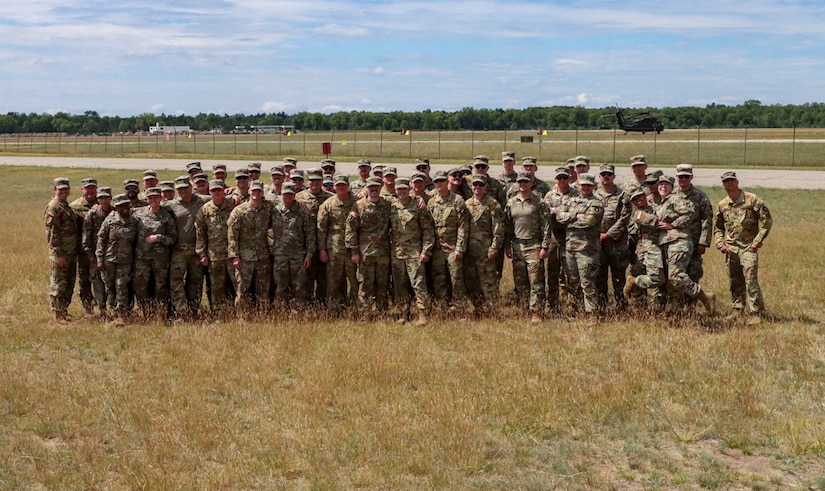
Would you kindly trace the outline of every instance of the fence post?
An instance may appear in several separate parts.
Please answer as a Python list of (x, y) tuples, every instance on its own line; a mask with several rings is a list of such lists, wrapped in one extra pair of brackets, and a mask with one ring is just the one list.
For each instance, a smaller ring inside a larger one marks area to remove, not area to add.
[(441, 131), (439, 128), (438, 133), (438, 145), (437, 158), (440, 159), (441, 157)]
[(700, 125), (697, 125), (697, 159), (696, 163), (698, 167), (699, 166), (701, 162), (700, 155), (700, 142), (701, 140)]
[(617, 134), (615, 126), (614, 125), (613, 132), (613, 150), (612, 163), (615, 164), (616, 162), (616, 138)]
[(743, 166), (747, 167), (747, 132), (748, 128), (749, 127), (745, 126), (744, 138), (743, 153)]
[(379, 157), (382, 158), (383, 156), (383, 126), (380, 130), (379, 150)]
[(796, 126), (796, 122), (792, 121), (793, 128), (792, 143), (792, 156), (791, 167), (795, 166), (795, 140)]
[(470, 155), (472, 156), (475, 154), (474, 149), (474, 127), (471, 131), (471, 150)]
[(576, 126), (575, 131), (575, 152), (573, 152), (577, 155), (579, 154), (578, 145), (578, 126)]

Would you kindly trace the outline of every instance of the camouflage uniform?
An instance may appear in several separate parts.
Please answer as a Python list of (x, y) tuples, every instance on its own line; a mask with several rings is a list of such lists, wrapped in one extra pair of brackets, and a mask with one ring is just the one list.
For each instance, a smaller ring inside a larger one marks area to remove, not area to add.
[[(351, 260), (351, 254), (346, 245), (346, 221), (356, 200), (351, 191), (347, 199), (341, 200), (336, 196), (332, 196), (319, 207), (317, 221), (317, 240), (320, 250), (327, 250), (328, 260), (326, 264), (327, 280), (327, 303), (333, 311), (338, 308), (345, 302), (352, 307), (356, 306), (358, 291), (357, 268)], [(350, 290), (347, 294), (347, 284)]]
[(610, 192), (606, 191), (601, 187), (594, 192), (594, 196), (601, 200), (604, 212), (600, 230), (610, 239), (601, 246), (599, 271), (596, 284), (600, 306), (607, 307), (609, 303), (608, 298), (608, 276), (610, 276), (613, 289), (613, 295), (617, 307), (624, 307), (627, 303), (623, 293), (626, 278), (626, 274), (630, 261), (630, 255), (628, 247), (628, 237), (627, 233), (631, 206), (629, 202), (629, 197), (624, 194), (619, 187), (614, 185)]
[(268, 234), (271, 224), (271, 215), (272, 205), (263, 200), (258, 208), (253, 207), (248, 201), (235, 207), (230, 213), (227, 223), (227, 255), (230, 260), (240, 259), (240, 268), (235, 270), (235, 283), (237, 287), (236, 308), (242, 314), (249, 313), (249, 309), (256, 303), (261, 310), (266, 310), (269, 300), (269, 293), (271, 277), (271, 267), (269, 249)]
[[(479, 200), (474, 196), (465, 202), (469, 217), (467, 232), (467, 251), (464, 260), (464, 272), (466, 287), (471, 298), (483, 298), (485, 307), (491, 309), (498, 295), (498, 288), (496, 266), (496, 262), (488, 258), (488, 253), (493, 253), (496, 257), (501, 256), (505, 230), (503, 209), (495, 198), (486, 194)], [(498, 181), (487, 179), (488, 189), (490, 183)]]
[(216, 313), (221, 313), (232, 303), (235, 296), (235, 271), (232, 263), (228, 256), (228, 221), (230, 214), (234, 207), (234, 201), (225, 198), (221, 205), (217, 205), (212, 201), (207, 202), (196, 214), (196, 254), (201, 258), (207, 257), (208, 263), (207, 267), (211, 285), (211, 303)]
[[(547, 193), (551, 191), (551, 187), (544, 181), (534, 177), (532, 187), (532, 193), (539, 197), (541, 200)], [(506, 196), (508, 201), (519, 194), (518, 182), (510, 185), (506, 193)]]
[(310, 299), (307, 287), (308, 281), (308, 274), (304, 264), (305, 259), (314, 257), (316, 250), (316, 224), (310, 212), (303, 208), (296, 198), (295, 202), (288, 208), (282, 201), (271, 210), (272, 234), (274, 239), (271, 245), (271, 252), (273, 256), (274, 268), (273, 275), (275, 279), (276, 290), (275, 295), (277, 301), (286, 303), (291, 293), (296, 305), (303, 305)]
[(84, 218), (82, 232), (82, 248), (87, 258), (90, 282), (92, 287), (93, 295), (101, 314), (106, 313), (107, 303), (107, 296), (104, 282), (100, 273), (97, 269), (96, 261), (96, 248), (98, 233), (105, 219), (113, 209), (111, 208), (105, 212), (97, 205), (90, 209)]
[[(65, 317), (72, 298), (77, 268), (78, 242), (79, 232), (75, 214), (66, 201), (59, 200), (55, 197), (48, 204), (45, 210), (45, 224), (46, 236), (49, 248), (50, 276), (50, 306), (57, 318)], [(65, 257), (66, 265), (62, 267), (58, 266), (58, 257)]]
[(392, 199), (390, 227), (392, 254), (392, 279), (395, 303), (402, 309), (402, 318), (406, 319), (409, 313), (409, 300), (412, 295), (419, 313), (425, 313), (429, 307), (429, 294), (427, 290), (425, 268), (420, 255), (432, 256), (435, 239), (432, 219), (427, 209), (419, 209), (418, 199), (410, 197), (406, 206), (398, 199)]
[(347, 219), (345, 235), (346, 245), (353, 254), (359, 254), (361, 260), (358, 270), (358, 278), (360, 285), (358, 294), (359, 300), (359, 310), (363, 313), (375, 304), (380, 312), (385, 312), (388, 307), (389, 276), (387, 273), (391, 267), (389, 234), (392, 209), (391, 203), (382, 197), (376, 202), (372, 202), (365, 198), (360, 198), (354, 205)]
[[(86, 255), (77, 253), (77, 276), (79, 295), (83, 306), (87, 313), (93, 311), (94, 299), (92, 290), (91, 275), (91, 270), (97, 268), (91, 268)], [(97, 200), (88, 201), (82, 196), (71, 202), (69, 205), (76, 215), (77, 221), (77, 230), (81, 232), (85, 217), (92, 207), (97, 204)], [(78, 251), (82, 250), (82, 233), (78, 233)]]
[[(320, 248), (315, 244), (315, 251), (312, 257), (312, 263), (310, 267), (307, 271), (307, 300), (319, 303), (326, 303), (327, 291), (327, 284), (326, 263), (322, 262), (319, 254)], [(314, 195), (308, 188), (296, 194), (295, 200), (299, 202), (305, 204), (311, 214), (314, 228), (317, 220), (319, 208), (324, 202), (336, 195), (323, 189)]]
[[(543, 205), (540, 197), (532, 193), (527, 199), (522, 199), (519, 194), (509, 199), (504, 210), (505, 221), (507, 236), (507, 247), (512, 250), (513, 274), (517, 294), (527, 296), (529, 311), (534, 314), (539, 314), (543, 310), (546, 293), (545, 288), (544, 261), (539, 256), (541, 249), (550, 249), (550, 226), (547, 208)], [(529, 287), (529, 296), (527, 291)]]
[(177, 238), (172, 250), (170, 265), (169, 284), (172, 307), (177, 315), (197, 314), (199, 309), (202, 295), (205, 269), (201, 264), (195, 249), (196, 239), (195, 218), (197, 213), (204, 204), (204, 200), (193, 192), (192, 199), (188, 203), (178, 198), (162, 204), (175, 218), (177, 233)]
[[(134, 295), (144, 314), (149, 314), (153, 307), (162, 306), (167, 307), (169, 295), (168, 279), (171, 247), (177, 239), (177, 229), (174, 218), (163, 207), (156, 213), (151, 213), (149, 206), (135, 210), (133, 216), (137, 219), (138, 231), (135, 255), (133, 279)], [(158, 235), (158, 241), (150, 244), (146, 241), (147, 237), (154, 234)], [(154, 277), (154, 295), (150, 299), (150, 282)], [(163, 314), (167, 311), (164, 307)]]
[(103, 263), (105, 268), (103, 275), (107, 291), (107, 299), (110, 307), (115, 315), (121, 316), (127, 314), (130, 307), (129, 300), (129, 283), (132, 277), (132, 270), (134, 255), (134, 250), (138, 229), (137, 219), (131, 216), (124, 219), (116, 211), (105, 219), (98, 233), (98, 239), (96, 247), (96, 257), (98, 263)]
[(447, 302), (451, 297), (453, 301), (463, 301), (467, 295), (463, 275), (463, 259), (455, 257), (457, 252), (464, 254), (467, 248), (466, 237), (469, 216), (463, 198), (450, 191), (444, 198), (437, 193), (428, 201), (428, 208), (433, 219), (435, 227), (436, 243), (431, 260), (432, 265), (433, 287), (432, 295), (435, 301)]
[(661, 291), (665, 278), (664, 259), (659, 243), (660, 230), (658, 228), (658, 219), (652, 206), (648, 203), (642, 208), (633, 208), (631, 214), (631, 221), (638, 232), (638, 236), (635, 253), (638, 259), (639, 273), (633, 276), (635, 285), (644, 290), (651, 290), (651, 302), (653, 306), (658, 307), (664, 304), (663, 292)]
[(563, 204), (566, 199), (579, 196), (579, 190), (570, 186), (563, 195), (556, 186), (544, 196), (544, 203), (550, 212), (550, 222), (552, 235), (545, 267), (545, 272), (547, 283), (547, 302), (550, 309), (558, 309), (560, 298), (567, 294), (567, 278), (565, 257), (566, 237), (566, 227), (558, 222), (552, 212)]
[(601, 246), (599, 238), (602, 219), (604, 212), (601, 201), (594, 196), (577, 196), (566, 199), (556, 212), (556, 221), (566, 226), (566, 247), (565, 256), (568, 278), (568, 291), (578, 305), (583, 305), (585, 313), (593, 313), (598, 307), (598, 297), (595, 283), (598, 272), (600, 250)]
[(357, 198), (359, 194), (365, 190), (366, 186), (366, 180), (361, 180), (360, 178), (350, 184), (350, 192), (353, 196)]
[(693, 281), (698, 283), (703, 276), (703, 256), (698, 253), (698, 246), (710, 247), (712, 235), (713, 212), (713, 206), (708, 197), (705, 193), (692, 185), (688, 191), (674, 190), (674, 192), (683, 195), (694, 204), (695, 214), (688, 227), (694, 248), (687, 270), (687, 274)]
[(659, 222), (669, 223), (673, 228), (668, 230), (661, 230), (659, 237), (659, 244), (662, 249), (665, 259), (669, 285), (675, 292), (684, 294), (690, 298), (697, 298), (701, 292), (701, 288), (687, 274), (687, 268), (694, 250), (688, 226), (695, 215), (695, 210), (692, 202), (683, 195), (672, 193), (663, 199), (661, 203), (656, 209), (656, 214)]
[(764, 298), (758, 280), (758, 252), (751, 250), (751, 246), (761, 247), (772, 227), (773, 222), (770, 211), (763, 201), (754, 194), (740, 190), (740, 195), (735, 199), (725, 198), (717, 204), (714, 221), (714, 238), (717, 248), (727, 247), (727, 259), (733, 308), (740, 311), (746, 309), (750, 313), (758, 313), (765, 310)]

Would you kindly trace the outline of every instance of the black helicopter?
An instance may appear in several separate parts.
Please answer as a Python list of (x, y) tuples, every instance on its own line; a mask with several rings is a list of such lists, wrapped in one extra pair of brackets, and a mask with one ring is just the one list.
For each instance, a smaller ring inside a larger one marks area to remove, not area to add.
[(648, 112), (642, 112), (634, 114), (625, 119), (623, 109), (618, 107), (615, 113), (619, 128), (625, 131), (625, 135), (629, 132), (640, 132), (643, 134), (654, 131), (658, 134), (664, 130), (664, 126), (661, 120), (653, 116)]

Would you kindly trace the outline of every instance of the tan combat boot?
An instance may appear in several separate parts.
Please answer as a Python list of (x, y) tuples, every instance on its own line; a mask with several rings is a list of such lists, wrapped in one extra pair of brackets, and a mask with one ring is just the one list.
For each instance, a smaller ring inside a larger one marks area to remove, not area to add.
[(629, 275), (626, 279), (626, 283), (623, 290), (624, 298), (630, 301), (632, 297), (633, 288), (637, 283), (635, 277)]
[(416, 322), (415, 321), (415, 325), (419, 327), (423, 326), (427, 324), (428, 320), (424, 311), (419, 311), (418, 318)]
[(709, 315), (715, 315), (716, 311), (716, 294), (712, 293), (705, 292), (704, 290), (700, 290), (699, 294), (697, 295), (697, 299), (702, 302), (706, 310)]

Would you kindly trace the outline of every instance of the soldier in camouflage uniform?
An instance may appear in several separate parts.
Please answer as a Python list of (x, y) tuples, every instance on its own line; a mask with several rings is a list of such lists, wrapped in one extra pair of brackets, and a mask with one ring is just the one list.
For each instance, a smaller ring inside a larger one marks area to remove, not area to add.
[(290, 176), (292, 170), (296, 169), (298, 161), (294, 158), (288, 157), (283, 158), (283, 163), (285, 176)]
[(395, 190), (395, 181), (397, 178), (397, 171), (395, 167), (389, 166), (387, 168), (386, 166), (382, 175), (383, 186), (379, 196), (386, 198), (397, 198), (397, 194)]
[(159, 187), (161, 190), (162, 198), (162, 202), (165, 203), (169, 202), (175, 199), (175, 194), (174, 181), (162, 181), (159, 183)]
[(292, 298), (296, 306), (304, 306), (309, 299), (308, 291), (308, 271), (312, 264), (312, 259), (316, 251), (316, 224), (310, 212), (297, 201), (295, 187), (293, 183), (285, 183), (282, 187), (282, 201), (273, 207), (271, 213), (271, 249), (274, 265), (273, 274), (276, 287), (275, 299), (279, 304), (284, 305)]
[(280, 200), (281, 189), (285, 179), (285, 174), (283, 165), (279, 164), (271, 167), (271, 185), (264, 185), (264, 199), (274, 204)]
[(550, 222), (552, 234), (545, 269), (545, 273), (547, 281), (547, 302), (550, 310), (555, 311), (559, 309), (560, 299), (567, 297), (567, 279), (565, 258), (566, 236), (566, 227), (558, 222), (551, 212), (563, 204), (568, 198), (579, 196), (579, 190), (569, 185), (569, 173), (566, 167), (558, 167), (555, 171), (555, 178), (556, 184), (552, 190), (545, 195), (543, 200), (550, 213)]
[(225, 183), (228, 176), (226, 164), (218, 163), (212, 165), (212, 180), (219, 180)]
[(192, 317), (198, 314), (202, 295), (205, 270), (195, 249), (196, 239), (195, 219), (198, 212), (204, 204), (204, 200), (193, 192), (188, 176), (180, 176), (175, 181), (175, 187), (179, 195), (177, 199), (163, 203), (164, 208), (174, 216), (177, 232), (177, 237), (172, 249), (170, 264), (169, 282), (171, 302), (174, 313), (177, 317)]
[[(581, 155), (574, 158), (574, 171), (577, 176), (579, 176), (586, 173), (590, 173), (590, 157)], [(575, 187), (579, 186), (578, 180), (574, 180), (574, 181), (571, 185)]]
[(600, 307), (604, 309), (609, 306), (608, 276), (611, 276), (614, 300), (618, 309), (624, 309), (628, 303), (623, 294), (626, 278), (626, 272), (630, 262), (630, 253), (628, 247), (628, 225), (630, 217), (630, 206), (629, 199), (614, 182), (615, 176), (614, 166), (610, 164), (601, 164), (599, 172), (599, 177), (601, 185), (594, 195), (602, 201), (603, 215), (600, 234), (601, 248), (599, 272), (596, 285)]
[[(314, 229), (317, 218), (319, 207), (328, 199), (335, 195), (323, 189), (323, 178), (322, 170), (317, 168), (307, 170), (308, 188), (296, 194), (295, 199), (306, 206), (310, 213)], [(319, 304), (325, 304), (327, 293), (326, 263), (320, 260), (319, 244), (315, 244), (311, 265), (307, 270), (307, 300)]]
[(436, 243), (431, 260), (432, 265), (433, 289), (432, 298), (437, 302), (448, 303), (451, 299), (454, 304), (463, 304), (466, 299), (466, 290), (463, 275), (463, 257), (467, 249), (466, 236), (469, 216), (463, 199), (448, 189), (448, 174), (443, 171), (437, 171), (434, 176), (436, 194), (429, 200), (427, 205), (435, 224)]
[[(146, 319), (165, 315), (168, 307), (169, 291), (168, 284), (170, 251), (177, 238), (177, 228), (174, 219), (170, 213), (161, 207), (161, 189), (156, 187), (147, 189), (145, 195), (149, 205), (135, 210), (133, 216), (137, 219), (138, 231), (135, 254), (133, 286), (136, 300)], [(150, 296), (150, 284), (154, 279), (154, 294)]]
[[(489, 170), (489, 158), (485, 155), (479, 155), (474, 158), (473, 168), (474, 174), (483, 175), (488, 177), (485, 191), (485, 195), (496, 200), (502, 209), (506, 204), (507, 200), (505, 187), (499, 180), (490, 178), (488, 174)], [(467, 183), (471, 188), (474, 175), (466, 176)]]
[(638, 232), (635, 253), (638, 259), (638, 272), (627, 277), (624, 289), (625, 297), (629, 300), (635, 297), (632, 294), (634, 286), (642, 290), (650, 290), (652, 294), (650, 300), (651, 306), (656, 309), (663, 307), (664, 301), (662, 288), (665, 278), (664, 261), (659, 242), (660, 231), (658, 227), (658, 218), (643, 188), (637, 187), (631, 196), (631, 202), (633, 206), (631, 213), (631, 221)]
[(506, 233), (506, 256), (513, 259), (513, 274), (518, 293), (528, 298), (528, 309), (531, 315), (531, 322), (540, 323), (546, 295), (545, 288), (544, 261), (547, 259), (551, 236), (548, 212), (541, 199), (532, 190), (533, 176), (531, 171), (521, 171), (517, 179), (518, 194), (509, 199), (504, 210)]
[(294, 184), (296, 194), (301, 192), (304, 188), (304, 183), (305, 177), (304, 171), (299, 169), (293, 169), (289, 174), (290, 181)]
[(425, 204), (433, 196), (434, 190), (428, 192), (426, 183), (428, 178), (423, 172), (414, 172), (410, 179), (412, 188), (411, 195), (416, 198), (420, 198)]
[[(496, 179), (501, 185), (501, 193), (503, 202), (500, 202), (502, 210), (507, 203), (509, 189), (516, 184), (517, 173), (514, 169), (515, 163), (515, 152), (505, 150), (502, 154), (502, 171)], [(503, 250), (500, 250), (496, 258), (496, 266), (497, 284), (499, 284), (502, 276), (504, 263), (504, 257)]]
[(96, 247), (97, 268), (103, 274), (109, 305), (118, 323), (122, 323), (129, 312), (129, 283), (132, 277), (132, 268), (134, 256), (134, 250), (138, 229), (137, 220), (131, 216), (130, 201), (126, 194), (121, 194), (114, 197), (113, 201), (116, 211), (105, 219), (98, 233), (98, 239)]
[(366, 183), (372, 170), (371, 161), (366, 159), (360, 159), (357, 163), (359, 178), (350, 184), (350, 192), (358, 199), (364, 196), (359, 196), (366, 188)]
[(424, 189), (427, 191), (434, 191), (434, 186), (430, 173), (431, 169), (430, 166), (430, 158), (420, 158), (416, 160), (416, 167), (415, 165), (416, 172), (421, 172), (424, 176)]
[(96, 252), (97, 236), (103, 222), (112, 210), (112, 196), (110, 187), (99, 187), (97, 191), (97, 205), (93, 206), (85, 216), (82, 227), (82, 249), (87, 258), (86, 262), (88, 265), (90, 281), (95, 302), (98, 307), (100, 316), (104, 318), (107, 316), (107, 298), (105, 286), (101, 275), (97, 268)]
[(662, 201), (656, 210), (660, 232), (659, 244), (662, 249), (668, 276), (668, 284), (675, 293), (681, 293), (702, 302), (708, 314), (713, 315), (715, 311), (715, 294), (706, 292), (687, 275), (687, 268), (694, 249), (688, 226), (696, 212), (692, 202), (683, 195), (673, 193), (674, 181), (673, 177), (663, 176), (659, 180), (658, 188)]
[(455, 167), (448, 170), (448, 187), (449, 191), (453, 192), (463, 200), (469, 199), (472, 195), (472, 188), (465, 179), (465, 175), (461, 168)]
[(128, 179), (123, 181), (124, 189), (125, 194), (129, 200), (131, 209), (143, 207), (148, 205), (148, 202), (145, 200), (140, 198), (139, 194), (139, 182), (135, 179)]
[(464, 278), (468, 293), (479, 313), (486, 311), (492, 312), (498, 297), (498, 282), (495, 259), (500, 255), (504, 237), (504, 213), (497, 200), (486, 192), (490, 183), (499, 181), (490, 178), (484, 174), (477, 174), (472, 177), (473, 196), (464, 203), (469, 214), (467, 233), (467, 250), (464, 260)]
[[(96, 261), (89, 262), (87, 255), (79, 253), (77, 255), (77, 273), (79, 294), (82, 304), (87, 315), (93, 314), (94, 310), (94, 299), (90, 277), (91, 265), (96, 264)], [(77, 222), (77, 230), (81, 232), (84, 219), (86, 215), (93, 206), (97, 204), (97, 180), (93, 178), (86, 178), (81, 181), (82, 191), (82, 196), (73, 201), (69, 205), (75, 213)], [(82, 233), (78, 233), (78, 251), (82, 250)]]
[(335, 175), (336, 171), (336, 161), (332, 159), (326, 158), (321, 161), (321, 165), (322, 173), (325, 178), (328, 176), (331, 177)]
[(249, 186), (250, 199), (234, 208), (231, 212), (227, 223), (228, 231), (227, 256), (232, 262), (235, 272), (235, 282), (237, 286), (236, 309), (242, 318), (252, 313), (252, 308), (257, 304), (259, 310), (265, 312), (268, 308), (271, 277), (271, 269), (268, 233), (272, 223), (271, 216), (272, 205), (263, 199), (263, 184), (259, 181), (253, 181)]
[(566, 247), (565, 256), (568, 278), (568, 291), (577, 305), (582, 306), (586, 314), (593, 314), (598, 308), (598, 297), (595, 283), (598, 270), (601, 244), (599, 238), (602, 219), (604, 212), (601, 201), (593, 195), (596, 180), (592, 174), (578, 174), (578, 179), (580, 195), (566, 199), (561, 206), (555, 209), (555, 216), (558, 223), (566, 226)]
[(346, 223), (346, 244), (352, 255), (350, 260), (358, 266), (358, 278), (360, 285), (358, 294), (361, 319), (364, 320), (367, 313), (374, 305), (379, 312), (386, 312), (388, 308), (389, 275), (387, 273), (390, 269), (390, 241), (389, 237), (392, 207), (389, 201), (380, 196), (382, 181), (378, 178), (373, 177), (367, 180), (367, 196), (355, 202)]
[(410, 297), (414, 297), (418, 315), (417, 325), (424, 325), (427, 321), (426, 313), (429, 308), (430, 298), (427, 289), (424, 263), (429, 262), (435, 242), (432, 219), (427, 209), (420, 207), (418, 201), (410, 196), (410, 179), (400, 178), (395, 183), (395, 188), (398, 198), (391, 200), (392, 208), (390, 227), (392, 254), (392, 279), (395, 303), (401, 310), (400, 322), (409, 321)]
[(234, 206), (237, 206), (249, 200), (250, 198), (250, 193), (249, 189), (251, 181), (247, 167), (243, 167), (235, 170), (235, 188), (231, 190), (228, 198), (233, 201)]
[[(532, 156), (522, 157), (522, 171), (530, 172), (532, 177), (532, 185), (531, 183), (532, 192), (538, 196), (540, 200), (551, 190), (550, 186), (544, 181), (536, 177), (536, 173), (538, 168), (537, 163), (537, 158)], [(520, 188), (517, 182), (516, 184), (511, 186), (507, 192), (507, 198), (508, 200), (520, 193)]]
[(688, 225), (694, 248), (687, 270), (688, 276), (697, 284), (703, 276), (703, 256), (711, 243), (713, 218), (713, 206), (705, 193), (692, 185), (693, 173), (693, 167), (689, 164), (679, 164), (676, 169), (676, 174), (679, 188), (677, 192), (688, 198), (694, 204), (695, 215)]
[(225, 196), (225, 183), (220, 180), (210, 180), (210, 190), (211, 200), (203, 205), (196, 215), (196, 245), (195, 250), (199, 257), (202, 265), (207, 267), (211, 283), (211, 304), (215, 313), (219, 315), (225, 313), (227, 308), (233, 303), (235, 296), (234, 275), (234, 267), (228, 255), (228, 221), (230, 214), (234, 207), (234, 202)]
[(143, 187), (144, 191), (140, 194), (139, 193), (139, 198), (146, 200), (146, 190), (154, 187), (158, 187), (159, 182), (156, 171), (150, 169), (144, 171), (142, 175)]
[(336, 315), (344, 304), (355, 308), (358, 291), (357, 267), (351, 260), (351, 256), (346, 245), (346, 221), (356, 200), (355, 196), (349, 191), (349, 183), (346, 175), (335, 175), (334, 180), (334, 189), (336, 194), (327, 200), (319, 207), (317, 219), (317, 241), (319, 249), (319, 258), (326, 264), (327, 280), (327, 302), (331, 312)]
[(68, 310), (72, 298), (77, 268), (78, 242), (79, 231), (77, 227), (76, 217), (67, 200), (70, 193), (69, 178), (55, 178), (54, 183), (54, 197), (48, 204), (44, 212), (46, 236), (49, 248), (50, 278), (50, 305), (56, 321), (63, 322), (69, 321)]
[(716, 246), (726, 257), (729, 271), (730, 287), (734, 312), (747, 312), (752, 316), (749, 322), (757, 325), (760, 321), (760, 316), (765, 310), (764, 298), (758, 280), (758, 252), (772, 227), (772, 219), (770, 211), (763, 201), (755, 195), (740, 189), (738, 180), (734, 172), (725, 172), (722, 176), (722, 184), (728, 196), (720, 201), (716, 208), (714, 220), (714, 238)]

